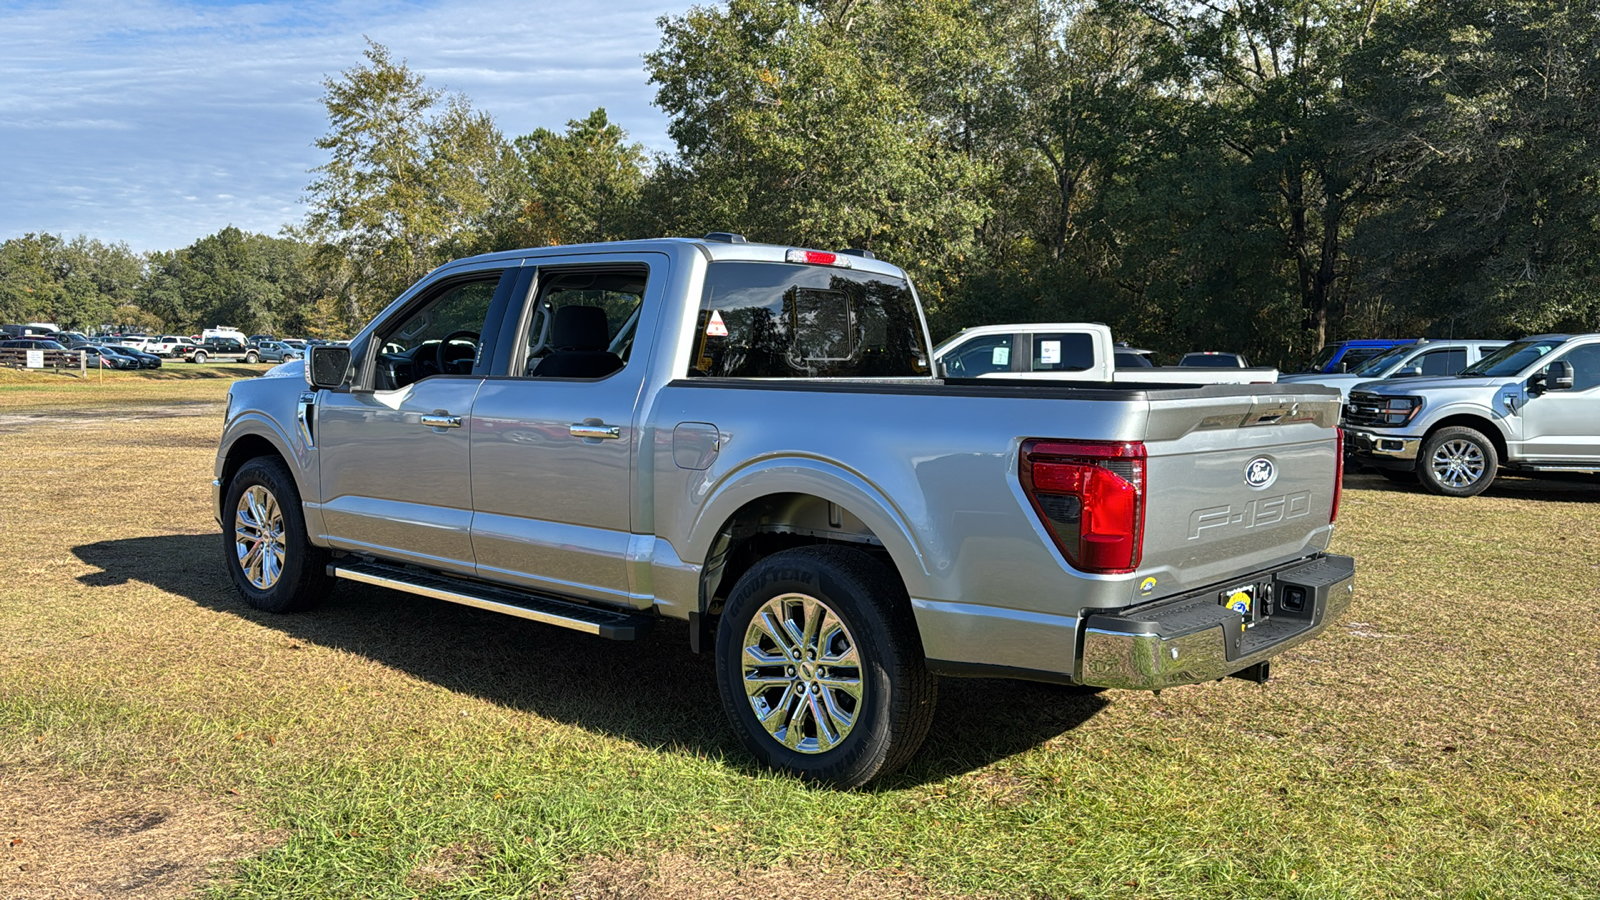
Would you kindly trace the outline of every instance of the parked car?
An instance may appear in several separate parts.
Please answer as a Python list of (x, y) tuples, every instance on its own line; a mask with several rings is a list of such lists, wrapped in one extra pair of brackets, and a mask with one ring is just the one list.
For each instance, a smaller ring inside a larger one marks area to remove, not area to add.
[(280, 362), (304, 358), (304, 353), (291, 347), (283, 342), (272, 340), (263, 340), (255, 347), (260, 361)]
[(966, 329), (939, 344), (933, 351), (936, 370), (951, 378), (979, 378), (1089, 382), (1127, 382), (1185, 384), (1232, 383), (1271, 383), (1277, 380), (1278, 370), (1268, 368), (1209, 373), (1188, 369), (1133, 364), (1138, 370), (1118, 363), (1110, 329), (1100, 323), (1031, 323), (982, 326)]
[(118, 369), (139, 369), (139, 362), (121, 354), (112, 352), (104, 352), (105, 345), (89, 343), (74, 345), (70, 350), (74, 351), (81, 350), (86, 353), (86, 364), (90, 367)]
[(984, 674), (1105, 687), (1157, 690), (1235, 675), (1263, 681), (1269, 659), (1331, 627), (1353, 596), (1354, 561), (1326, 553), (1339, 505), (1338, 394), (1325, 388), (1268, 384), (1142, 385), (938, 379), (922, 313), (906, 272), (873, 257), (748, 243), (722, 236), (523, 249), (444, 264), (402, 295), (344, 347), (313, 346), (301, 378), (267, 377), (233, 381), (212, 480), (224, 565), (241, 597), (261, 610), (283, 612), (317, 603), (333, 578), (364, 582), (612, 638), (636, 639), (661, 617), (685, 621), (693, 650), (711, 650), (723, 708), (743, 745), (766, 765), (828, 784), (860, 786), (909, 761), (931, 726), (939, 674)]
[(124, 345), (110, 344), (104, 344), (100, 346), (102, 354), (109, 353), (130, 360), (132, 364), (129, 368), (154, 368), (160, 366), (160, 359), (152, 354), (147, 354)]
[(1380, 469), (1396, 480), (1419, 479), (1427, 491), (1448, 496), (1471, 497), (1487, 489), (1501, 470), (1529, 473), (1600, 471), (1600, 334), (1534, 336), (1513, 342), (1452, 377), (1389, 379), (1361, 383), (1351, 390), (1347, 416), (1348, 437), (1359, 462)]
[(1320, 373), (1329, 374), (1352, 371), (1366, 361), (1395, 347), (1417, 343), (1417, 339), (1357, 339), (1336, 342), (1324, 345), (1311, 362), (1300, 374)]
[(184, 355), (185, 360), (198, 364), (220, 361), (255, 363), (262, 358), (259, 349), (247, 347), (242, 340), (226, 337), (213, 337), (206, 339), (199, 344), (188, 348)]
[(20, 338), (9, 340), (0, 341), (0, 348), (28, 350), (63, 350), (68, 349), (57, 341), (39, 338)]
[(1178, 367), (1237, 369), (1249, 368), (1249, 364), (1241, 354), (1215, 351), (1185, 353), (1180, 359)]
[(1369, 359), (1348, 373), (1300, 373), (1283, 376), (1280, 380), (1285, 383), (1316, 384), (1339, 389), (1342, 396), (1347, 398), (1352, 388), (1359, 383), (1388, 378), (1428, 377), (1458, 374), (1488, 355), (1505, 346), (1506, 341), (1461, 340), (1433, 341), (1422, 340), (1414, 343), (1402, 344)]

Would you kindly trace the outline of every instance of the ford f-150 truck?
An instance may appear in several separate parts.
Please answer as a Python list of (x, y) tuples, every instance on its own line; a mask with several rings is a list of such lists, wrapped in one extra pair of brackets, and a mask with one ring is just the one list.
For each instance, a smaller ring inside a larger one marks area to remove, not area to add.
[(1198, 371), (1192, 367), (1156, 367), (1118, 368), (1116, 349), (1108, 325), (1080, 322), (989, 325), (965, 329), (934, 347), (935, 371), (946, 376), (1089, 382), (1135, 382), (1148, 384), (1271, 383), (1279, 380), (1277, 369), (1236, 367)]
[(692, 650), (713, 650), (723, 708), (744, 745), (766, 765), (834, 785), (858, 786), (905, 763), (930, 726), (939, 675), (996, 675), (1079, 685), (1157, 690), (1235, 675), (1264, 680), (1272, 657), (1326, 629), (1351, 601), (1354, 561), (1326, 553), (1339, 503), (1338, 393), (1327, 389), (1258, 385), (1060, 384), (935, 377), (925, 321), (906, 273), (863, 252), (822, 252), (709, 237), (529, 249), (458, 260), (430, 273), (344, 346), (313, 346), (307, 361), (232, 386), (215, 469), (215, 505), (230, 577), (247, 602), (266, 611), (309, 607), (336, 578), (377, 585), (617, 639), (636, 638), (662, 617), (686, 621)]
[(1600, 471), (1600, 334), (1575, 335), (1549, 334), (1517, 340), (1452, 377), (1373, 381), (1359, 384), (1351, 391), (1347, 418), (1355, 458), (1397, 480), (1419, 479), (1427, 491), (1448, 496), (1470, 497), (1488, 489), (1501, 469), (1524, 473)]

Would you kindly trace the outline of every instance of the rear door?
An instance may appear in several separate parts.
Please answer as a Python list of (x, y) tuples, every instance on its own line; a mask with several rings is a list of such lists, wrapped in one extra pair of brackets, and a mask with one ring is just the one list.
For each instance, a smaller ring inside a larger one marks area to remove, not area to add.
[(1311, 394), (1214, 399), (1152, 400), (1146, 440), (1148, 493), (1142, 573), (1156, 580), (1149, 597), (1210, 584), (1326, 549), (1331, 534), (1331, 517), (1338, 464), (1334, 429), (1339, 413), (1339, 398)]
[[(503, 368), (485, 381), (472, 409), (471, 478), (475, 512), (471, 532), (478, 574), (481, 578), (623, 606), (648, 606), (651, 598), (631, 593), (628, 569), (638, 439), (637, 412), (668, 272), (665, 255), (645, 253), (631, 259), (609, 254), (542, 259), (527, 303), (514, 311), (506, 326), (516, 335)], [(557, 327), (565, 307), (582, 307), (597, 331), (572, 337)]]

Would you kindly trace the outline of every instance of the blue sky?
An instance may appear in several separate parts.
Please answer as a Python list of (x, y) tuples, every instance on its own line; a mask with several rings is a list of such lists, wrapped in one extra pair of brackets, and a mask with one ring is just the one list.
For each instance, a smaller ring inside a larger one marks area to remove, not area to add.
[(641, 57), (658, 46), (657, 17), (687, 11), (689, 0), (495, 0), (420, 2), (332, 0), (321, 2), (180, 2), (176, 0), (0, 0), (0, 240), (36, 231), (125, 242), (136, 251), (180, 248), (227, 225), (270, 234), (303, 218), (308, 171), (324, 159), (312, 144), (328, 127), (321, 101), (323, 79), (362, 63), (365, 36), (384, 45), (436, 87), (464, 94), (511, 138), (541, 126), (559, 130), (599, 106), (650, 150), (671, 150), (664, 116), (654, 108)]

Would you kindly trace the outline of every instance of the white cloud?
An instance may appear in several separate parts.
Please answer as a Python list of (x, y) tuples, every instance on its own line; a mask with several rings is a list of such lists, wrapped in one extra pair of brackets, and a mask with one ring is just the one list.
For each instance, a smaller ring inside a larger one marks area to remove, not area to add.
[(688, 9), (685, 0), (613, 0), (603, 6), (574, 0), (410, 3), (338, 0), (328, 2), (203, 3), (168, 0), (28, 2), (0, 9), (0, 239), (40, 231), (126, 242), (137, 250), (178, 248), (228, 225), (269, 233), (304, 216), (301, 194), (322, 157), (312, 144), (328, 125), (320, 101), (323, 80), (363, 62), (364, 36), (385, 45), (433, 86), (464, 94), (510, 137), (541, 127), (557, 129), (599, 106), (651, 150), (670, 150), (665, 117), (654, 108), (640, 57), (659, 44), (656, 17)]

